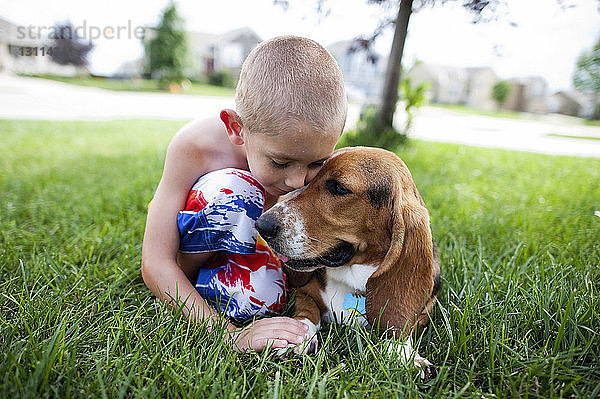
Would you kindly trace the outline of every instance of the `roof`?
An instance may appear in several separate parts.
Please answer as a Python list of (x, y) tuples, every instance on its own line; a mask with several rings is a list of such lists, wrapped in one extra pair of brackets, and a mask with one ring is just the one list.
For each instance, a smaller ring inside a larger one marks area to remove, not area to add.
[(188, 31), (187, 34), (190, 41), (194, 44), (198, 46), (209, 46), (214, 45), (220, 42), (227, 42), (234, 41), (245, 35), (254, 37), (258, 42), (262, 41), (262, 40), (255, 31), (248, 27), (245, 27), (237, 29), (221, 34), (213, 34), (209, 33)]
[[(44, 31), (40, 32), (39, 30), (28, 33), (24, 26), (16, 23), (0, 16), (0, 41), (7, 42), (14, 45), (31, 46), (38, 46), (48, 40), (48, 36)], [(41, 37), (28, 37), (31, 36), (39, 36)]]
[(237, 40), (241, 36), (245, 35), (249, 36), (253, 36), (259, 43), (262, 39), (254, 30), (249, 27), (243, 27), (238, 29), (227, 32), (218, 36), (220, 40), (231, 41)]
[[(349, 50), (352, 46), (354, 42), (354, 39), (344, 40), (335, 42), (325, 47), (331, 54), (340, 58), (352, 54), (362, 54), (367, 61), (366, 53), (364, 50), (360, 49), (353, 53), (349, 53), (348, 49)], [(376, 63), (382, 62), (385, 66), (387, 63), (387, 56), (382, 55), (373, 49), (372, 49), (370, 53), (375, 55), (376, 59)]]
[(465, 68), (465, 69), (470, 77), (483, 73), (490, 73), (496, 76), (495, 72), (494, 71), (491, 67), (487, 67), (486, 66), (482, 67), (469, 67)]
[(575, 90), (564, 90), (556, 92), (552, 95), (555, 96), (561, 96), (582, 106), (589, 102), (589, 101), (588, 97), (584, 94)]

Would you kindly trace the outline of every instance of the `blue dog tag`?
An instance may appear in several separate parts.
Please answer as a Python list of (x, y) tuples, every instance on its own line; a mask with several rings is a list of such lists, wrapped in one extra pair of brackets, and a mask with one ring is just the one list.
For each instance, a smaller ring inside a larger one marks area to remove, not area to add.
[(366, 298), (363, 296), (354, 295), (350, 293), (345, 293), (345, 300), (343, 304), (343, 308), (356, 315), (361, 316), (366, 315)]

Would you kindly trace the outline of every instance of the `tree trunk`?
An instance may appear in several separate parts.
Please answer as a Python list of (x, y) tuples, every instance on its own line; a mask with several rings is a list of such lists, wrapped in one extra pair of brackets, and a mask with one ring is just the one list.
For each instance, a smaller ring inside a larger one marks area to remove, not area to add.
[(412, 12), (412, 6), (413, 0), (401, 0), (397, 17), (395, 24), (395, 29), (392, 46), (387, 66), (380, 107), (378, 117), (379, 121), (383, 127), (393, 127), (393, 120), (396, 104), (398, 100), (398, 87), (400, 79), (402, 55), (407, 34), (409, 19)]

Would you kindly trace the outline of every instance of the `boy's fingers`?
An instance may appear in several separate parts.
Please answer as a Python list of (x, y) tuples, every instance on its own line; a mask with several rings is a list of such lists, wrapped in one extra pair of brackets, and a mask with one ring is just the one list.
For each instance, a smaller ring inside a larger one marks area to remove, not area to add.
[(307, 333), (304, 329), (291, 326), (276, 324), (278, 325), (270, 326), (263, 332), (270, 337), (285, 339), (293, 343), (297, 343), (302, 342), (305, 338)]
[(283, 348), (287, 347), (288, 343), (285, 339), (276, 339), (262, 338), (251, 342), (251, 347), (254, 351), (259, 352), (263, 350), (268, 347), (275, 348)]
[(290, 343), (296, 344), (304, 341), (306, 334), (302, 331), (291, 330), (279, 324), (270, 324), (265, 325), (256, 325), (254, 328), (252, 337), (247, 337), (257, 342), (260, 342), (264, 340), (270, 340), (275, 339), (284, 340)]
[(285, 317), (273, 317), (275, 318), (263, 319), (266, 322), (265, 325), (268, 324), (274, 328), (284, 329), (298, 335), (304, 335), (308, 330), (308, 326), (301, 322), (291, 318)]
[(301, 333), (301, 334), (295, 332), (291, 332), (287, 330), (281, 329), (273, 329), (275, 330), (271, 330), (271, 337), (277, 338), (280, 339), (284, 339), (289, 342), (294, 343), (300, 343), (304, 341), (305, 339), (305, 334)]
[(288, 345), (288, 341), (281, 339), (275, 339), (269, 342), (271, 342), (271, 347), (274, 348), (286, 348)]

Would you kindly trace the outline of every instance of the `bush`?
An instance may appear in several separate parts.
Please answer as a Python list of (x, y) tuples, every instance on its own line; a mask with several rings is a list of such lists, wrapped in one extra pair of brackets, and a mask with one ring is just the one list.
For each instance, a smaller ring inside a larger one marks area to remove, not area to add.
[(337, 148), (352, 146), (367, 146), (384, 148), (393, 151), (401, 145), (405, 144), (407, 140), (406, 135), (401, 133), (394, 128), (382, 126), (377, 117), (377, 108), (374, 106), (369, 106), (363, 110), (355, 128), (343, 134), (338, 144)]
[(500, 108), (507, 100), (511, 90), (511, 87), (509, 83), (505, 81), (499, 81), (493, 86), (491, 95), (492, 99), (496, 102), (498, 108)]
[(231, 74), (226, 70), (217, 71), (211, 72), (208, 76), (208, 83), (212, 85), (224, 87), (235, 87), (235, 83), (233, 78)]
[(405, 100), (405, 110), (407, 115), (407, 119), (403, 133), (407, 135), (412, 126), (414, 115), (417, 109), (423, 106), (426, 102), (426, 92), (430, 85), (429, 82), (424, 82), (413, 87), (410, 78), (406, 77), (400, 82), (399, 87), (401, 98)]

